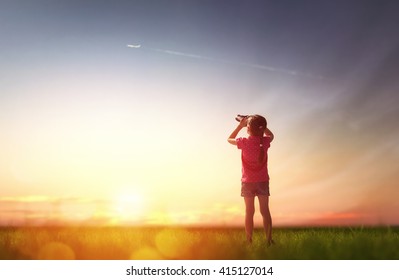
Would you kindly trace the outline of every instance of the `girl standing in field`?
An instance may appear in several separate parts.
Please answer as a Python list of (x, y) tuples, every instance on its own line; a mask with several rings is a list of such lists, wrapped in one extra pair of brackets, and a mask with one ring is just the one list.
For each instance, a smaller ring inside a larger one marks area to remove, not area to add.
[[(274, 243), (272, 236), (272, 220), (269, 208), (269, 177), (267, 164), (268, 158), (267, 152), (274, 137), (273, 133), (268, 129), (266, 120), (263, 116), (257, 115), (243, 116), (238, 125), (228, 138), (228, 142), (241, 150), (242, 167), (241, 190), (241, 195), (244, 199), (246, 209), (245, 216), (245, 227), (247, 242), (252, 244), (252, 236), (254, 224), (253, 220), (255, 211), (255, 196), (258, 196), (260, 210), (263, 220), (263, 224), (266, 235), (268, 247)], [(244, 137), (236, 138), (241, 129), (247, 126), (248, 137)]]

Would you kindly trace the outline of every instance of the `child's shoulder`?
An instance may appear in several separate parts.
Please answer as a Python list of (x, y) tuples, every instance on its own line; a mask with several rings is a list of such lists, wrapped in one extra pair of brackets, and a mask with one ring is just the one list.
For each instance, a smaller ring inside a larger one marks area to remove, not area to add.
[(235, 141), (245, 142), (249, 140), (249, 138), (245, 137), (239, 137), (235, 139), (237, 140)]
[(238, 137), (240, 138), (236, 138), (237, 147), (240, 149), (245, 146), (246, 146), (248, 142), (248, 138), (244, 137)]

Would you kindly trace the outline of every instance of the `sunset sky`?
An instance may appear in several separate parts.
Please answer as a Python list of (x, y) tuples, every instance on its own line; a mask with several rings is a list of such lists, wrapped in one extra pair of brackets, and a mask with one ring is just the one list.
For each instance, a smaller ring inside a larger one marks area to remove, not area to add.
[(209, 0), (136, 0), (128, 1), (28, 0), (22, 1), (0, 0), (0, 225), (43, 224), (49, 221), (68, 221), (86, 224), (178, 224), (243, 225), (244, 204), (240, 194), (240, 151), (225, 141), (236, 126), (235, 114), (262, 114), (276, 137), (269, 151), (270, 204), (274, 225), (298, 225), (399, 224), (399, 78), (399, 4), (395, 1), (379, 1), (273, 0), (269, 1)]

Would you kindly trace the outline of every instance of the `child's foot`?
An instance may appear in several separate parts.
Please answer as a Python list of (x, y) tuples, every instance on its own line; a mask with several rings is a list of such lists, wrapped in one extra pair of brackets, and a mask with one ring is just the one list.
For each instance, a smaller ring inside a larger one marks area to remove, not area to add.
[(252, 242), (251, 242), (247, 240), (243, 241), (242, 242), (242, 246), (249, 249), (250, 248), (252, 248)]
[(273, 245), (275, 245), (275, 241), (272, 239), (271, 239), (267, 241), (267, 247), (269, 247)]

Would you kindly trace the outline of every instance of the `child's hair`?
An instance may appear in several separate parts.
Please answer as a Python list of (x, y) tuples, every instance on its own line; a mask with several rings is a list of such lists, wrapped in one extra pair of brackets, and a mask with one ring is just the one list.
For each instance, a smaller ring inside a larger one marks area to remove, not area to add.
[(265, 130), (267, 126), (267, 122), (265, 118), (263, 116), (257, 115), (252, 115), (249, 119), (248, 124), (248, 128), (251, 134), (254, 136), (260, 137), (260, 151), (258, 159), (259, 164), (260, 162), (261, 164), (264, 160), (265, 155), (263, 145), (263, 135)]

